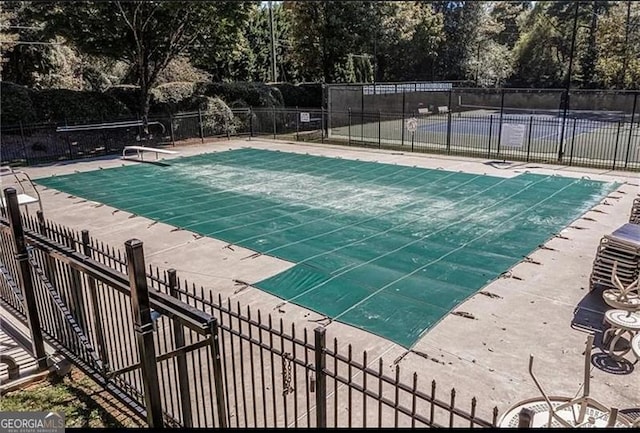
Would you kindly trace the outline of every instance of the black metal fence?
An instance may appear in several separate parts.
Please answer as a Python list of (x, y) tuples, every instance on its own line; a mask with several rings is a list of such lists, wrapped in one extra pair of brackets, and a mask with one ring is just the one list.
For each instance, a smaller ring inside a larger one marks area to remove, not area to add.
[(0, 304), (17, 318), (29, 324), (34, 342), (34, 352), (43, 367), (46, 359), (41, 333), (52, 346), (153, 426), (216, 427), (317, 427), (418, 426), (491, 427), (496, 425), (498, 409), (480, 408), (475, 398), (461, 407), (454, 388), (442, 395), (435, 382), (420, 381), (417, 374), (407, 375), (397, 365), (391, 375), (386, 373), (383, 358), (372, 358), (365, 352), (356, 356), (351, 345), (341, 346), (337, 340), (326, 342), (325, 328), (303, 329), (231, 302), (179, 279), (174, 270), (163, 271), (144, 264), (142, 241), (132, 240), (125, 242), (125, 253), (91, 238), (86, 230), (79, 233), (45, 220), (40, 211), (36, 218), (20, 215), (15, 191), (8, 188), (4, 191), (7, 207), (0, 211)]
[[(422, 90), (403, 87), (375, 93), (367, 90), (367, 86), (358, 85), (349, 87), (339, 86), (330, 89), (328, 117), (326, 122), (329, 140), (348, 144), (476, 157), (517, 160), (610, 169), (640, 170), (640, 91), (563, 90), (559, 89), (479, 89), (459, 88)], [(408, 119), (415, 119), (415, 129), (407, 128)]]
[[(363, 112), (351, 110), (344, 112), (332, 112), (328, 119), (329, 128), (327, 141), (342, 144), (399, 150), (496, 159), (546, 163), (619, 170), (640, 171), (640, 124), (629, 119), (609, 121), (574, 117), (563, 122), (561, 118), (505, 113), (479, 114), (475, 112), (451, 112), (420, 114), (416, 112), (406, 113)], [(409, 127), (409, 121), (414, 121), (414, 129)]]
[[(430, 105), (419, 108), (404, 101), (398, 106), (400, 111), (362, 111), (362, 107), (340, 110), (284, 108), (234, 110), (232, 120), (201, 112), (182, 113), (171, 116), (150, 118), (150, 136), (141, 143), (141, 126), (120, 127), (114, 122), (96, 124), (90, 128), (83, 126), (74, 131), (72, 121), (63, 126), (53, 124), (2, 126), (2, 163), (30, 165), (122, 153), (124, 146), (134, 144), (169, 147), (179, 141), (244, 136), (339, 144), (495, 159), (558, 164), (618, 170), (640, 171), (640, 110), (637, 93), (624, 95), (624, 112), (609, 112), (594, 110), (563, 111), (552, 107), (561, 102), (563, 93), (538, 95), (537, 110), (512, 108), (507, 103), (517, 104), (505, 92), (484, 90), (482, 95), (484, 102), (495, 103), (498, 107), (467, 105), (453, 102), (455, 89), (444, 93), (442, 106)], [(406, 95), (383, 94), (376, 96), (401, 98)], [(602, 104), (595, 108), (610, 107)]]

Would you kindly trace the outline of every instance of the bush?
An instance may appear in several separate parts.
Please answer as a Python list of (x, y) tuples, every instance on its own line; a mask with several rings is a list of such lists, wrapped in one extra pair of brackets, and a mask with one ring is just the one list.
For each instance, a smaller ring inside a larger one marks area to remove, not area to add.
[(323, 88), (322, 83), (303, 83), (298, 85), (301, 89), (302, 88), (306, 90), (308, 95), (310, 104), (309, 107), (313, 107), (318, 108), (322, 106), (327, 101), (323, 101)]
[(131, 117), (131, 111), (121, 102), (109, 94), (94, 92), (75, 91), (63, 89), (48, 89), (34, 93), (33, 100), (38, 121), (51, 122), (57, 122), (68, 121), (79, 122), (115, 119), (119, 117)]
[(184, 110), (189, 108), (184, 107), (188, 100), (193, 96), (195, 83), (191, 82), (173, 82), (162, 84), (151, 90), (150, 107), (151, 112), (160, 114), (173, 113)]
[(256, 83), (236, 82), (234, 83), (202, 83), (196, 86), (195, 93), (213, 97), (218, 97), (229, 103), (233, 102), (234, 106), (264, 107), (283, 107), (284, 105), (282, 94), (279, 89), (267, 85), (263, 83)]
[(139, 86), (131, 85), (117, 85), (109, 88), (104, 93), (116, 99), (120, 102), (126, 106), (130, 113), (134, 115), (139, 112), (140, 98), (140, 90)]
[(322, 88), (320, 84), (296, 85), (285, 83), (270, 85), (278, 89), (279, 89), (282, 94), (285, 107), (316, 108), (320, 108), (322, 101)]
[(31, 123), (37, 120), (32, 98), (34, 92), (25, 87), (10, 82), (0, 81), (0, 122), (4, 125), (16, 125), (20, 122), (27, 123)]
[[(236, 130), (236, 126), (234, 120), (234, 116), (231, 109), (222, 99), (205, 96), (196, 96), (191, 98), (188, 103), (191, 110), (201, 110), (203, 123), (204, 132), (205, 136), (229, 134), (234, 134)], [(180, 124), (174, 123), (174, 129)]]

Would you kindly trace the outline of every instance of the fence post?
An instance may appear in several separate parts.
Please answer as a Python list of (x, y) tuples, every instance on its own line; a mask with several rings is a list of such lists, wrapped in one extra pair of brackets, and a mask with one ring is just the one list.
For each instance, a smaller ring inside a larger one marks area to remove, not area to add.
[(572, 139), (571, 143), (570, 154), (569, 164), (571, 167), (572, 163), (573, 153), (575, 140), (576, 134), (576, 128), (577, 118), (574, 118), (573, 121)]
[[(188, 428), (193, 427), (192, 418), (191, 402), (189, 388), (189, 379), (187, 371), (186, 353), (181, 353), (176, 355), (177, 365), (177, 372), (179, 384), (180, 398), (183, 417), (183, 426)], [(184, 328), (180, 322), (176, 320), (172, 320), (174, 329), (174, 337), (175, 349), (179, 349), (185, 346), (185, 339)], [(171, 296), (179, 300), (180, 296), (177, 285), (177, 274), (175, 269), (169, 269), (167, 272), (169, 291)]]
[(612, 170), (615, 170), (616, 164), (616, 159), (619, 141), (621, 125), (622, 123), (623, 122), (619, 121), (618, 122), (615, 145), (614, 150), (613, 157)]
[(171, 142), (172, 142), (172, 146), (175, 147), (174, 127), (173, 122), (173, 117), (171, 113), (169, 113), (170, 134)]
[(493, 115), (491, 115), (489, 119), (489, 130), (488, 149), (487, 158), (490, 158), (491, 146), (492, 139), (493, 123)]
[(200, 139), (201, 137), (201, 143), (204, 143), (204, 134), (203, 125), (202, 112), (200, 108), (198, 108), (199, 129)]
[(26, 150), (26, 142), (24, 132), (23, 124), (21, 120), (20, 119), (19, 123), (21, 138), (22, 148), (23, 152), (23, 156), (25, 160), (25, 164), (29, 166), (28, 159), (28, 158)]
[[(566, 124), (566, 120), (570, 102), (569, 97), (569, 89), (566, 89), (563, 94), (564, 95), (563, 114), (561, 126), (560, 141), (558, 149), (558, 162), (561, 162), (563, 157), (564, 151), (563, 147), (564, 145), (565, 132)], [(569, 70), (569, 74), (571, 73)]]
[[(102, 363), (103, 372), (106, 373), (109, 369), (106, 347), (102, 325), (100, 310), (95, 279), (89, 276), (88, 277), (88, 284), (91, 306), (94, 319), (93, 322), (95, 326), (94, 332), (97, 340), (98, 355)], [(83, 254), (91, 259), (92, 253), (90, 243), (89, 231), (85, 229), (81, 231), (83, 250)]]
[(348, 145), (351, 145), (351, 133), (352, 115), (351, 109), (349, 106), (348, 111)]
[(528, 139), (527, 144), (527, 149), (526, 162), (529, 162), (530, 156), (531, 138), (532, 134), (533, 120), (533, 116), (530, 116), (529, 127)]
[(38, 315), (37, 304), (29, 260), (29, 256), (21, 218), (16, 190), (10, 187), (4, 189), (6, 208), (14, 242), (15, 252), (14, 257), (18, 265), (17, 267), (19, 284), (22, 291), (24, 304), (31, 335), (32, 350), (37, 362), (38, 368), (42, 370), (47, 369), (47, 356), (45, 351), (40, 320)]
[(218, 326), (217, 320), (214, 316), (210, 323), (211, 345), (214, 375), (214, 383), (216, 395), (216, 402), (218, 413), (220, 428), (227, 428), (227, 420), (226, 407), (224, 393), (221, 359), (221, 354), (219, 345)]
[(361, 145), (364, 141), (364, 110), (365, 106), (364, 99), (364, 86), (361, 86), (361, 121), (360, 125), (361, 133)]
[(277, 130), (276, 119), (276, 113), (275, 106), (273, 106), (272, 109), (273, 130), (273, 138), (276, 139)]
[(134, 322), (134, 329), (138, 345), (139, 355), (144, 385), (144, 398), (146, 406), (147, 420), (150, 428), (163, 428), (163, 419), (161, 397), (159, 386), (155, 346), (153, 333), (154, 329), (152, 319), (143, 248), (143, 242), (137, 239), (129, 239), (125, 244), (129, 281), (131, 292), (131, 300)]
[(448, 108), (447, 113), (448, 111), (447, 126), (447, 141), (446, 139), (447, 147), (447, 152), (449, 155), (450, 151), (451, 139), (452, 123), (452, 119), (451, 115), (452, 109), (451, 105), (452, 101), (452, 89), (449, 90), (448, 104)]
[(321, 143), (324, 143), (325, 127), (325, 116), (324, 107), (321, 107)]
[(314, 346), (315, 356), (316, 396), (316, 428), (326, 428), (327, 421), (326, 410), (326, 374), (325, 376), (326, 360), (325, 350), (326, 342), (326, 328), (322, 327), (317, 327), (314, 331), (315, 342)]
[(500, 154), (501, 143), (502, 129), (503, 123), (504, 107), (504, 103), (505, 93), (503, 87), (501, 90), (501, 104), (500, 111), (499, 126), (498, 137), (497, 152), (497, 156), (501, 155)]
[(625, 158), (625, 166), (624, 164), (625, 169), (627, 168), (629, 157), (629, 152), (630, 152), (633, 130), (634, 123), (637, 106), (638, 93), (634, 93), (634, 99), (630, 125), (629, 134), (627, 145), (627, 148)]
[[(405, 102), (406, 98), (404, 90), (403, 89), (402, 96), (402, 113), (401, 134), (401, 146), (405, 145), (404, 144), (405, 132), (404, 134), (405, 126)], [(396, 87), (397, 89), (397, 84)]]
[(382, 111), (378, 110), (378, 147), (380, 150), (381, 146), (381, 112)]
[(300, 115), (299, 108), (300, 107), (296, 106), (296, 141), (299, 141), (299, 121)]
[(254, 134), (253, 127), (253, 111), (251, 107), (249, 109), (249, 122), (250, 134), (250, 138), (252, 138)]

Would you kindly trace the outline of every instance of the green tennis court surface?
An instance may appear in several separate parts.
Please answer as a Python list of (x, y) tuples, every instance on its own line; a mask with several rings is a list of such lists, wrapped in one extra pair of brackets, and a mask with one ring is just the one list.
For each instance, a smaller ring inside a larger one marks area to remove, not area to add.
[(170, 160), (167, 166), (143, 164), (41, 179), (37, 183), (78, 196), (296, 263), (293, 268), (257, 283), (257, 287), (286, 300), (389, 339), (410, 348), (422, 334), (466, 298), (481, 289), (599, 201), (617, 185), (595, 181), (525, 173), (509, 179), (489, 176), (255, 149), (242, 149)]

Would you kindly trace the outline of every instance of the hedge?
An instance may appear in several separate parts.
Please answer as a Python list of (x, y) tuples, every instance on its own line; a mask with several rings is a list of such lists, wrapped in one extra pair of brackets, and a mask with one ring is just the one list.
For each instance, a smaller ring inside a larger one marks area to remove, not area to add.
[(321, 84), (314, 84), (316, 83), (296, 85), (285, 83), (271, 84), (271, 86), (279, 89), (283, 96), (284, 106), (289, 107), (312, 108), (320, 108), (322, 104), (322, 88)]
[(234, 115), (228, 105), (221, 99), (216, 97), (200, 96), (195, 96), (190, 101), (190, 105), (192, 109), (201, 110), (203, 118), (203, 126), (205, 130), (205, 135), (219, 135), (228, 133), (233, 135), (235, 131)]
[(48, 122), (79, 122), (114, 119), (121, 117), (131, 117), (131, 111), (121, 102), (110, 95), (98, 92), (75, 91), (64, 89), (47, 89), (34, 92), (33, 99), (36, 116), (39, 121)]
[(134, 115), (139, 112), (140, 98), (140, 90), (139, 86), (131, 85), (117, 85), (109, 88), (105, 91), (105, 94), (109, 95), (116, 99), (127, 107), (128, 110)]
[(228, 105), (235, 107), (247, 106), (254, 107), (283, 107), (284, 103), (282, 94), (279, 89), (267, 85), (263, 83), (257, 83), (237, 82), (235, 83), (199, 83), (196, 87), (195, 94), (200, 94), (212, 97), (218, 97), (225, 101)]
[(130, 117), (132, 112), (122, 103), (110, 95), (98, 92), (77, 91), (62, 89), (33, 90), (16, 84), (2, 81), (1, 86), (1, 104), (2, 108), (1, 119), (2, 125), (9, 125), (16, 124), (21, 121), (25, 123), (44, 122), (80, 122), (112, 119), (125, 116)]
[(195, 83), (191, 82), (170, 82), (158, 86), (151, 90), (150, 95), (150, 112), (160, 114), (175, 113), (179, 111), (188, 111), (192, 108), (185, 104), (194, 94)]
[(4, 125), (16, 125), (20, 122), (25, 123), (32, 123), (38, 120), (34, 109), (32, 97), (33, 93), (30, 89), (10, 82), (0, 81), (0, 122)]

